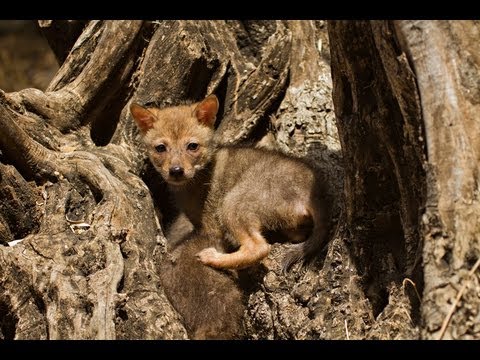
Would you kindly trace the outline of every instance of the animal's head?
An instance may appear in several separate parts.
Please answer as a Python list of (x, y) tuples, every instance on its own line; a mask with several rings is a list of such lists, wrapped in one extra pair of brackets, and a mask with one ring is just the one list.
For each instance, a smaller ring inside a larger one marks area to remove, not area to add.
[(130, 111), (144, 139), (151, 162), (167, 183), (176, 186), (183, 185), (193, 178), (197, 172), (207, 165), (212, 155), (211, 144), (214, 132), (214, 125), (219, 105), (216, 95), (210, 95), (200, 102), (190, 105), (186, 105), (161, 109), (153, 108), (145, 108), (135, 103), (131, 104)]

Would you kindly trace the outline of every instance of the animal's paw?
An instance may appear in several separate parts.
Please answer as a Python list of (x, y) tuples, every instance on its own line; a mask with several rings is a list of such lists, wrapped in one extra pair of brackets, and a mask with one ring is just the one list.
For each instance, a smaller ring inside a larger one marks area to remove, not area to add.
[(215, 265), (217, 261), (218, 261), (221, 254), (215, 248), (211, 247), (210, 248), (206, 248), (196, 254), (197, 257), (203, 264), (211, 266)]

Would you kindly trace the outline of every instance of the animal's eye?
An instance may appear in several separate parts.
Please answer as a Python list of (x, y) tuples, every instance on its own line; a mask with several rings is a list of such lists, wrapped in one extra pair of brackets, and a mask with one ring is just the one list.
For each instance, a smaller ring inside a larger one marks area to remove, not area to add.
[(192, 143), (194, 142), (190, 143), (187, 145), (187, 149), (191, 151), (194, 151), (198, 149), (199, 145), (198, 143)]
[(161, 153), (166, 151), (166, 146), (164, 144), (160, 144), (156, 146), (155, 149), (157, 152)]

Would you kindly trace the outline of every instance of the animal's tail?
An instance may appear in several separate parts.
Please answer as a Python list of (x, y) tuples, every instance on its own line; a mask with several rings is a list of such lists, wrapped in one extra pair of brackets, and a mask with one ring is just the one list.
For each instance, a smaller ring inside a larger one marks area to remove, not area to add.
[(283, 273), (287, 273), (295, 263), (301, 262), (302, 266), (305, 266), (311, 263), (311, 262), (321, 251), (326, 244), (326, 234), (318, 236), (318, 234), (313, 233), (305, 242), (298, 244), (294, 244), (285, 256), (282, 262), (282, 269)]
[(326, 205), (323, 209), (316, 209), (313, 215), (313, 228), (311, 233), (307, 240), (302, 243), (293, 245), (292, 246), (285, 256), (282, 262), (282, 272), (287, 273), (295, 263), (301, 262), (303, 267), (309, 264), (319, 254), (327, 243), (327, 241), (332, 223), (332, 219), (330, 219), (329, 212)]

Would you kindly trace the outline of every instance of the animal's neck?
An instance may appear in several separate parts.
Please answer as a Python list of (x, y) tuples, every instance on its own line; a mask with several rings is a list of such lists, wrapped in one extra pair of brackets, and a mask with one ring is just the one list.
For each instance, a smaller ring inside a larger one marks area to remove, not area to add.
[(203, 210), (205, 205), (205, 201), (210, 190), (212, 174), (214, 165), (214, 161), (212, 160), (201, 170), (196, 173), (194, 178), (186, 184), (181, 186), (169, 186), (175, 197), (176, 202), (180, 209), (189, 219), (195, 227), (200, 226)]

